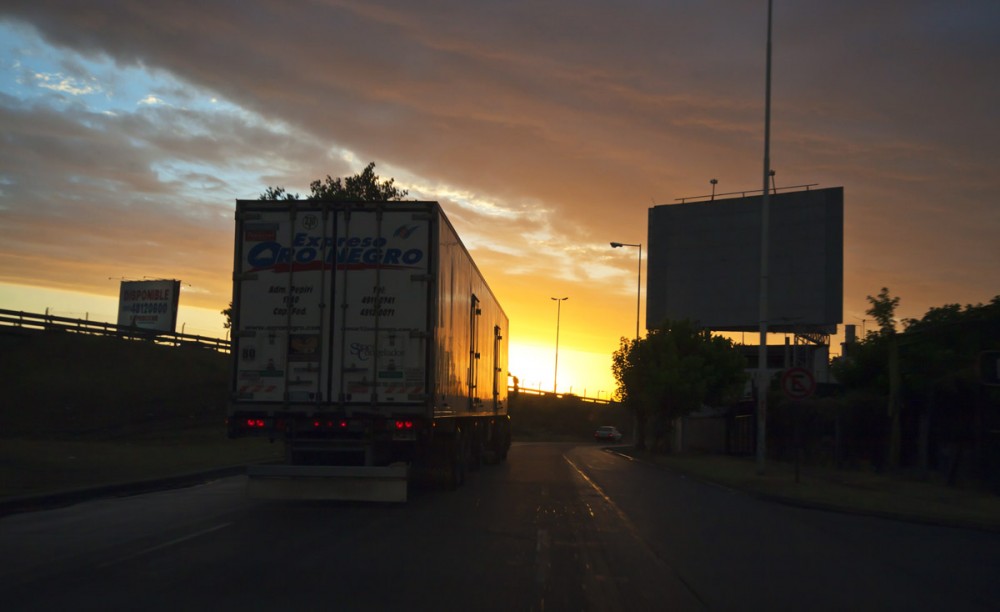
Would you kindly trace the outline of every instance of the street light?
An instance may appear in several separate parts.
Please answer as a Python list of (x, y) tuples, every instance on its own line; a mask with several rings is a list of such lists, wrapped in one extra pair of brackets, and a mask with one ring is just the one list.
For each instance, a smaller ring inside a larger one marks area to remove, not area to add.
[[(612, 248), (629, 247), (638, 247), (638, 253), (637, 297), (636, 330), (635, 339), (637, 344), (640, 337), (639, 335), (641, 292), (641, 253), (642, 249), (641, 244), (634, 244), (615, 242), (611, 242), (610, 245)], [(638, 420), (637, 413), (633, 413), (633, 443), (637, 445), (638, 437)]]
[(638, 268), (637, 291), (637, 303), (636, 326), (636, 332), (635, 337), (638, 342), (639, 338), (640, 313), (641, 293), (641, 257), (642, 245), (616, 242), (611, 242), (610, 245), (613, 248), (628, 247), (638, 247)]
[(555, 350), (555, 360), (554, 383), (553, 393), (556, 395), (557, 391), (558, 361), (559, 335), (561, 308), (561, 302), (570, 299), (567, 297), (557, 298), (552, 296), (550, 299), (557, 302), (557, 328)]

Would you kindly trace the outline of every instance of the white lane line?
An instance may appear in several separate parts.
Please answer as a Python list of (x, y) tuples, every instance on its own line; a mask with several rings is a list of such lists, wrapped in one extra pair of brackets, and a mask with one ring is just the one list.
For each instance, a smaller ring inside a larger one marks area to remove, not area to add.
[(610, 498), (600, 486), (594, 481), (575, 463), (565, 455), (563, 455), (564, 460), (589, 484), (617, 515), (629, 533), (641, 547), (645, 549), (657, 566), (676, 577), (695, 599), (707, 607), (704, 601), (690, 583), (674, 568), (657, 554), (645, 541), (634, 524), (614, 501)]
[(632, 536), (640, 542), (643, 542), (638, 530), (628, 517), (606, 493), (603, 489), (586, 474), (570, 459), (567, 456), (563, 455), (564, 460), (594, 489), (605, 502), (618, 516)]
[(137, 558), (156, 551), (220, 530), (234, 524), (231, 522), (221, 524), (168, 541), (160, 544), (140, 551), (100, 565), (97, 567), (104, 568)]

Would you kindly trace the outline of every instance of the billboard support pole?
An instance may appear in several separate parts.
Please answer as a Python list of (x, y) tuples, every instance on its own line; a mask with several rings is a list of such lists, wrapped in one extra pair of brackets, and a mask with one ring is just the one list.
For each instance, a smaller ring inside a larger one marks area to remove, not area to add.
[(756, 465), (758, 475), (764, 473), (766, 462), (766, 425), (768, 381), (767, 370), (768, 289), (769, 191), (770, 162), (769, 157), (770, 137), (771, 91), (772, 10), (772, 0), (768, 0), (766, 60), (765, 109), (765, 121), (762, 200), (761, 215), (759, 314), (760, 343), (758, 361), (757, 426)]

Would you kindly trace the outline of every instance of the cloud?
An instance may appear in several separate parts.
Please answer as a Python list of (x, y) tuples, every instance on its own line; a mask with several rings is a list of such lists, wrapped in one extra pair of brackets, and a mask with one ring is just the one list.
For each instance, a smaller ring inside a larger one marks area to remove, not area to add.
[(150, 94), (140, 100), (139, 100), (138, 104), (143, 105), (160, 105), (164, 104), (164, 100), (154, 95)]
[(37, 73), (33, 75), (36, 83), (39, 87), (50, 90), (75, 96), (87, 95), (100, 93), (101, 89), (93, 84), (80, 82), (76, 79), (57, 74)]
[[(73, 249), (87, 248), (95, 279), (133, 250), (145, 222), (184, 236), (173, 254), (206, 280), (231, 247), (231, 202), (279, 185), (304, 194), (315, 177), (351, 175), (371, 160), (415, 197), (440, 200), (482, 267), (504, 287), (521, 322), (534, 317), (531, 292), (573, 293), (576, 311), (596, 321), (623, 319), (626, 336), (633, 323), (635, 260), (606, 246), (610, 239), (645, 244), (648, 207), (710, 192), (709, 178), (718, 178), (719, 193), (759, 190), (762, 182), (765, 17), (763, 7), (733, 0), (713, 3), (629, 1), (613, 5), (593, 0), (491, 3), (322, 1), (302, 8), (271, 0), (232, 5), (176, 0), (168, 8), (135, 0), (97, 0), (68, 7), (53, 0), (4, 3), (1, 27), (32, 29), (42, 36), (12, 50), (11, 75), (48, 74), (52, 98), (30, 98), (13, 84), (0, 89), (0, 211), (5, 253), (47, 250), (44, 276), (69, 281)], [(1000, 291), (996, 168), (1000, 162), (1000, 80), (1000, 4), (987, 0), (950, 4), (922, 0), (873, 3), (849, 0), (778, 5), (775, 10), (771, 157), (778, 185), (845, 186), (845, 312), (864, 308), (864, 296), (887, 284), (915, 317), (934, 304), (985, 301)], [(32, 63), (46, 47), (61, 59), (40, 67)], [(224, 297), (227, 273), (216, 271), (217, 293)], [(140, 253), (135, 267), (156, 266), (156, 259)], [(16, 266), (0, 263), (0, 276), (17, 275)], [(620, 312), (601, 310), (609, 300)]]

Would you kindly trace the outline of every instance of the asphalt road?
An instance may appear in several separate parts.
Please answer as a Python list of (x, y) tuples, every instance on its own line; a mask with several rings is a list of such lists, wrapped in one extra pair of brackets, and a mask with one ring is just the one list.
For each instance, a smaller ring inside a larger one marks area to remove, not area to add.
[(460, 491), (417, 490), (406, 504), (258, 502), (243, 498), (243, 477), (227, 478), (195, 487), (82, 503), (65, 508), (12, 515), (0, 519), (0, 599), (5, 610), (549, 610), (997, 610), (1000, 603), (1000, 534), (911, 524), (797, 508), (771, 503), (696, 481), (589, 446), (562, 444), (515, 444), (505, 465), (484, 467)]

